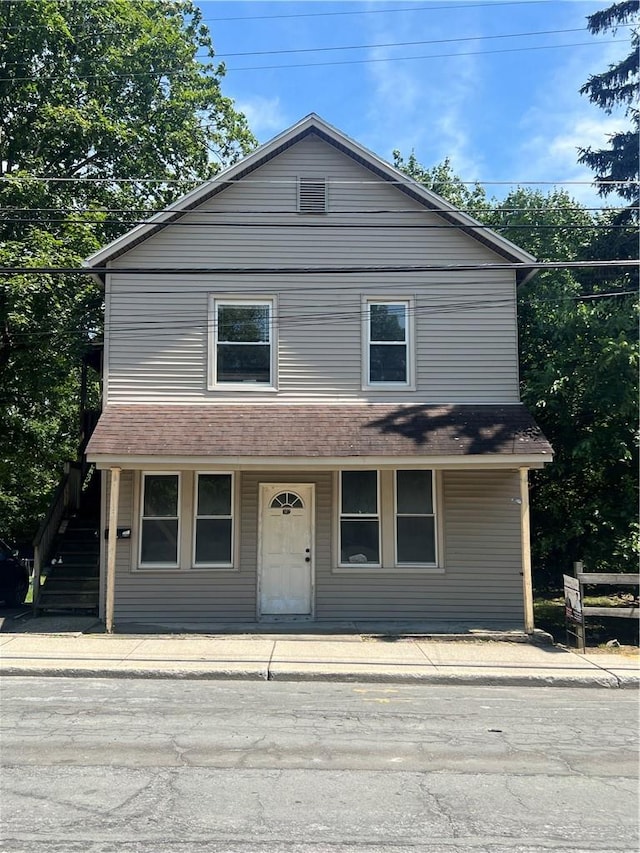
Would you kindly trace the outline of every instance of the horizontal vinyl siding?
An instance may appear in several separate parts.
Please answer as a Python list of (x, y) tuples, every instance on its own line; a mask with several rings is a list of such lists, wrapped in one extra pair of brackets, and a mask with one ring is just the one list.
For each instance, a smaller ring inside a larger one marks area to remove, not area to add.
[(512, 500), (519, 495), (518, 472), (460, 472), (443, 472), (443, 500), (444, 550), (443, 559), (445, 570), (443, 574), (419, 573), (407, 574), (375, 571), (349, 574), (328, 573), (318, 579), (317, 619), (323, 619), (411, 619), (442, 620), (470, 625), (496, 624), (522, 626), (523, 616), (519, 506)]
[[(317, 621), (348, 620), (437, 620), (470, 625), (523, 626), (520, 525), (518, 472), (486, 472), (446, 471), (442, 476), (443, 573), (397, 572), (392, 569), (347, 573), (335, 571), (334, 536), (337, 517), (333, 503), (334, 475), (329, 473), (248, 472), (238, 475), (241, 505), (239, 535), (239, 571), (135, 571), (135, 539), (118, 541), (115, 616), (116, 622), (135, 622), (152, 625), (199, 624), (254, 621), (256, 608), (260, 482), (315, 483), (315, 616)], [(123, 471), (121, 483), (119, 526), (136, 526), (133, 493), (134, 474)]]
[[(133, 472), (124, 471), (121, 480), (119, 526), (133, 526), (134, 539), (118, 541), (116, 575), (114, 621), (127, 622), (154, 625), (191, 624), (214, 622), (253, 621), (255, 617), (255, 567), (242, 562), (240, 571), (231, 571), (202, 569), (181, 571), (166, 569), (135, 571), (138, 521), (133, 502), (133, 486), (136, 476)], [(191, 517), (183, 517), (182, 523), (191, 525)]]
[[(502, 260), (467, 234), (451, 228), (425, 229), (410, 226), (447, 223), (389, 184), (383, 184), (370, 172), (317, 138), (307, 138), (202, 206), (117, 259), (107, 290), (108, 371), (107, 394), (108, 402), (200, 402), (219, 399), (275, 399), (273, 394), (207, 391), (207, 294), (277, 295), (280, 314), (278, 342), (279, 400), (367, 399), (372, 401), (451, 402), (518, 402), (514, 273), (510, 272), (452, 272), (322, 275), (315, 274), (247, 275), (140, 276), (114, 273), (118, 268), (153, 266), (188, 267), (227, 266), (304, 267), (323, 266), (420, 265), (491, 262)], [(361, 298), (395, 296), (415, 299), (417, 392), (362, 391)], [(329, 214), (317, 216), (296, 215), (296, 176), (329, 177)], [(349, 228), (297, 227), (338, 223)], [(218, 227), (212, 223), (242, 223), (237, 227)], [(407, 227), (358, 227), (365, 225), (390, 226), (401, 223)]]

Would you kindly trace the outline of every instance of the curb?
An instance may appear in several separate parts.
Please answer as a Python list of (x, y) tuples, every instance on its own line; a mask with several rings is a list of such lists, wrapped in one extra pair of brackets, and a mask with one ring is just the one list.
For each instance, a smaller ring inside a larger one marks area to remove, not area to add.
[(272, 671), (268, 669), (184, 669), (176, 668), (164, 670), (149, 668), (76, 668), (72, 666), (61, 668), (12, 666), (2, 667), (0, 674), (9, 677), (24, 677), (132, 679), (179, 680), (227, 680), (302, 682), (325, 682), (452, 685), (456, 686), (486, 686), (637, 689), (640, 685), (640, 679), (618, 677), (604, 670), (596, 674), (571, 676), (553, 673), (500, 675), (495, 673), (487, 674), (397, 673), (369, 672), (338, 672), (326, 670), (312, 672), (302, 669), (291, 669), (280, 671)]

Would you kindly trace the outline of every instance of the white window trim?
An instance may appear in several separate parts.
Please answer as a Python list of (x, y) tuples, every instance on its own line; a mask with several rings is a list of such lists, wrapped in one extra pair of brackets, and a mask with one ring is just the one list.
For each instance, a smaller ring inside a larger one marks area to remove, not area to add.
[[(414, 326), (415, 302), (413, 297), (403, 296), (381, 296), (377, 297), (362, 297), (362, 390), (395, 390), (412, 391), (416, 390), (415, 368)], [(370, 306), (380, 304), (404, 304), (406, 308), (406, 328), (407, 378), (406, 382), (370, 382), (370, 348), (371, 344), (370, 333)]]
[[(180, 570), (181, 539), (182, 529), (182, 479), (181, 472), (160, 470), (161, 471), (142, 471), (140, 479), (140, 493), (138, 521), (137, 566), (139, 570), (159, 569), (165, 571)], [(178, 480), (177, 509), (177, 529), (176, 562), (142, 562), (143, 521), (145, 520), (144, 511), (145, 481), (147, 476), (177, 476)]]
[[(341, 469), (338, 473), (338, 496), (337, 507), (338, 513), (337, 536), (337, 555), (336, 564), (339, 569), (361, 572), (368, 571), (379, 571), (382, 567), (382, 537), (381, 492), (380, 473), (378, 469), (364, 469), (368, 470), (374, 470), (376, 474), (376, 491), (377, 513), (373, 514), (366, 513), (352, 514), (342, 512), (342, 474), (361, 469)], [(378, 547), (379, 561), (375, 563), (358, 564), (341, 562), (341, 523), (344, 517), (348, 518), (377, 520), (378, 526)]]
[[(445, 556), (442, 525), (443, 509), (442, 471), (433, 469), (427, 466), (411, 465), (401, 470), (432, 470), (432, 487), (435, 491), (435, 502), (436, 554), (439, 562), (435, 564), (400, 564), (392, 563), (396, 550), (396, 532), (395, 491), (396, 467), (389, 471), (392, 476), (391, 484), (383, 485), (383, 469), (378, 469), (378, 484), (380, 552), (381, 564), (340, 564), (341, 475), (343, 470), (356, 470), (346, 468), (335, 471), (333, 491), (334, 499), (334, 518), (337, 518), (333, 540), (335, 559), (331, 570), (332, 574), (365, 575), (381, 575), (392, 576), (417, 574), (428, 575), (446, 575)], [(392, 554), (385, 556), (388, 549), (386, 543), (392, 544)]]
[[(277, 300), (275, 296), (255, 295), (209, 294), (208, 325), (208, 348), (209, 352), (208, 377), (208, 390), (231, 392), (240, 391), (253, 393), (274, 392), (278, 390), (277, 377), (277, 328), (276, 324)], [(271, 379), (270, 383), (252, 383), (248, 382), (238, 383), (225, 382), (221, 383), (217, 381), (217, 307), (226, 305), (236, 306), (249, 305), (269, 306), (270, 314), (269, 330), (270, 338), (270, 367)]]
[[(193, 483), (192, 541), (191, 546), (191, 570), (195, 571), (202, 570), (220, 570), (224, 571), (235, 570), (235, 537), (237, 512), (236, 511), (236, 479), (234, 471), (209, 471), (203, 470), (194, 472)], [(218, 562), (200, 563), (196, 562), (196, 550), (197, 522), (199, 518), (231, 518), (231, 562)], [(231, 476), (231, 493), (230, 506), (231, 512), (229, 516), (198, 516), (198, 480), (201, 475), (208, 476)]]
[[(394, 567), (398, 569), (422, 569), (426, 568), (436, 569), (440, 567), (439, 556), (439, 537), (438, 533), (439, 527), (438, 498), (436, 484), (436, 472), (431, 469), (400, 468), (395, 470), (393, 474), (393, 527), (394, 549)], [(434, 540), (435, 562), (399, 562), (398, 555), (398, 537), (397, 533), (398, 505), (398, 499), (397, 478), (398, 472), (405, 470), (431, 470), (431, 492), (433, 513), (426, 513), (402, 514), (402, 517), (412, 516), (419, 517), (434, 517)]]

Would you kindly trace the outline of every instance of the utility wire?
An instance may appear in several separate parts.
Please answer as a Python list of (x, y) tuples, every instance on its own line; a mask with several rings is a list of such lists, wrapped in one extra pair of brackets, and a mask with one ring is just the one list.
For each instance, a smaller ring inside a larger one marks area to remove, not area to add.
[(312, 68), (329, 66), (363, 64), (417, 60), (424, 60), (468, 56), (489, 55), (537, 50), (548, 50), (571, 47), (591, 46), (616, 43), (623, 44), (630, 44), (631, 40), (608, 39), (597, 42), (593, 41), (552, 45), (547, 45), (513, 48), (507, 48), (484, 51), (459, 51), (455, 53), (446, 53), (423, 55), (401, 56), (346, 60), (336, 60), (312, 63), (291, 63), (284, 65), (241, 66), (225, 68), (226, 74), (241, 71), (292, 69), (293, 68)]
[(230, 22), (235, 21), (244, 22), (254, 20), (296, 19), (314, 17), (346, 16), (426, 11), (455, 11), (478, 8), (529, 5), (539, 5), (546, 0), (521, 0), (521, 2), (496, 2), (467, 4), (463, 5), (458, 3), (442, 6), (420, 6), (405, 8), (367, 9), (360, 9), (345, 11), (319, 12), (309, 13), (296, 13), (269, 15), (227, 17), (205, 18), (206, 23)]
[[(225, 68), (225, 73), (240, 71), (299, 68), (309, 68), (336, 65), (364, 64), (371, 63), (478, 55), (552, 49), (613, 43), (627, 44), (630, 40), (609, 39), (597, 42), (593, 41), (586, 42), (498, 49), (486, 51), (473, 51), (415, 56), (393, 57), (375, 57), (363, 59), (340, 60), (312, 63), (295, 63), (283, 65), (242, 66)], [(118, 72), (103, 74), (73, 75), (71, 79), (69, 73), (62, 75), (25, 75), (0, 78), (0, 82), (11, 83), (30, 81), (40, 82), (57, 80), (126, 79), (145, 77), (166, 78), (177, 76), (197, 70), (196, 66), (188, 69), (169, 69), (139, 72)], [(477, 40), (535, 35), (535, 32), (509, 35), (468, 37), (457, 39), (426, 41), (421, 44), (434, 44), (448, 42)], [(308, 51), (333, 50), (342, 50), (350, 48), (317, 48)], [(284, 53), (302, 52), (302, 48), (298, 51), (280, 51)], [(555, 31), (559, 33), (577, 31), (575, 30)], [(202, 69), (211, 63), (200, 63)], [(200, 61), (194, 56), (193, 60), (196, 64)], [(585, 28), (578, 28), (579, 32)], [(220, 59), (212, 56), (211, 59)]]
[(186, 276), (209, 275), (246, 276), (295, 275), (337, 275), (442, 272), (476, 272), (502, 270), (530, 270), (638, 267), (638, 260), (583, 260), (583, 261), (467, 264), (399, 265), (381, 265), (309, 267), (224, 267), (124, 267), (114, 268), (98, 266), (94, 267), (56, 267), (44, 266), (22, 267), (16, 266), (0, 267), (0, 275), (100, 275), (113, 274), (117, 275)]
[[(368, 50), (380, 48), (388, 48), (418, 46), (437, 44), (462, 43), (470, 41), (486, 41), (507, 38), (514, 38), (544, 35), (552, 35), (579, 32), (586, 32), (586, 27), (575, 27), (577, 28), (560, 29), (515, 33), (484, 35), (400, 42), (392, 42), (372, 44), (337, 46), (333, 47), (327, 46), (312, 48), (298, 48), (226, 53), (216, 54), (217, 59), (254, 56), (315, 53), (333, 51)], [(626, 29), (632, 25), (624, 25)]]
[[(0, 181), (19, 183), (24, 180), (36, 180), (46, 182), (126, 183), (157, 183), (161, 184), (190, 183), (200, 186), (211, 184), (212, 188), (217, 184), (231, 186), (235, 184), (249, 185), (248, 184), (281, 186), (286, 185), (297, 186), (297, 179), (258, 179), (245, 177), (235, 178), (225, 178), (223, 173), (204, 180), (200, 178), (174, 178), (162, 177), (152, 178), (130, 177), (126, 178), (102, 177), (37, 175), (17, 173), (0, 175)], [(588, 185), (595, 186), (637, 186), (640, 182), (632, 180), (506, 180), (462, 180), (456, 179), (456, 183), (473, 186), (511, 186), (515, 185), (526, 186)], [(412, 188), (418, 183), (415, 179), (408, 177), (404, 179), (339, 180), (333, 179), (327, 182), (329, 186), (357, 186), (394, 185)], [(168, 214), (176, 210), (167, 209)]]
[[(305, 229), (366, 230), (374, 229), (381, 230), (470, 230), (479, 231), (486, 230), (495, 231), (501, 229), (535, 231), (555, 230), (590, 231), (637, 230), (637, 225), (633, 224), (591, 225), (558, 223), (554, 224), (511, 224), (507, 223), (489, 224), (471, 224), (467, 225), (446, 223), (401, 224), (373, 223), (321, 223), (315, 224), (296, 222), (286, 224), (287, 228)], [(135, 226), (146, 225), (160, 226), (164, 228), (173, 227), (203, 227), (212, 229), (233, 227), (238, 228), (255, 228), (259, 229), (272, 228), (282, 229), (283, 225), (279, 223), (216, 222), (171, 220), (161, 223), (144, 220), (117, 220), (83, 217), (76, 219), (43, 219), (14, 217), (10, 218), (0, 216), (0, 223), (43, 225), (59, 224), (76, 225), (90, 224)]]
[[(501, 2), (478, 3), (462, 5), (457, 3), (445, 6), (418, 6), (410, 8), (362, 9), (342, 11), (269, 15), (203, 18), (205, 24), (224, 22), (244, 22), (256, 20), (297, 19), (307, 18), (380, 14), (427, 11), (454, 11), (479, 8), (487, 8), (508, 6), (539, 5), (546, 0), (517, 0), (510, 2)], [(23, 25), (11, 25), (2, 27), (2, 31), (14, 31), (23, 29)], [(115, 31), (109, 30), (99, 31), (93, 30), (90, 35), (113, 35)], [(125, 34), (130, 31), (123, 30), (119, 33)], [(12, 2), (12, 0), (1, 0), (1, 2)], [(36, 29), (40, 30), (47, 29), (43, 26)]]
[[(177, 315), (178, 319), (138, 320), (125, 321), (121, 320), (105, 321), (100, 331), (116, 334), (121, 338), (148, 332), (154, 334), (163, 331), (187, 331), (214, 330), (216, 325), (212, 320), (202, 318), (202, 312), (196, 310), (189, 312), (182, 312)], [(340, 322), (357, 323), (370, 316), (369, 311), (362, 308), (362, 302), (344, 304), (340, 311), (318, 312), (303, 314), (279, 310), (272, 316), (270, 325), (280, 329), (324, 327), (331, 323)], [(478, 300), (474, 298), (464, 301), (465, 294), (460, 294), (456, 301), (433, 302), (408, 309), (408, 316), (432, 315), (480, 310), (512, 304), (514, 300), (512, 296)], [(519, 304), (536, 304), (540, 302), (552, 302), (556, 304), (569, 301), (593, 300), (637, 295), (637, 291), (615, 291), (602, 294), (593, 294), (558, 297), (542, 297), (535, 299), (524, 300)], [(86, 335), (89, 330), (76, 328), (44, 329), (40, 325), (36, 331), (16, 331), (10, 336), (16, 340), (33, 338)], [(345, 310), (350, 305), (356, 306), (354, 310)]]
[[(151, 217), (161, 214), (175, 214), (177, 211), (166, 208), (86, 207), (74, 209), (70, 207), (40, 207), (0, 206), (0, 213), (56, 213), (62, 216), (81, 216), (87, 213), (96, 214), (127, 214)], [(542, 213), (555, 212), (559, 213), (580, 212), (604, 212), (623, 211), (631, 208), (625, 206), (589, 207), (578, 206), (556, 207), (546, 207), (541, 211), (528, 207), (489, 207), (465, 208), (461, 211), (468, 214), (479, 213)], [(279, 210), (241, 210), (199, 210), (195, 209), (184, 213), (196, 213), (201, 216), (220, 216), (225, 215), (242, 216), (249, 215), (290, 216), (292, 213)], [(356, 209), (345, 211), (332, 211), (331, 216), (349, 216), (354, 214), (365, 215), (414, 214), (418, 213), (433, 214), (434, 210), (426, 208), (422, 210), (406, 209)], [(632, 208), (635, 212), (639, 208)]]

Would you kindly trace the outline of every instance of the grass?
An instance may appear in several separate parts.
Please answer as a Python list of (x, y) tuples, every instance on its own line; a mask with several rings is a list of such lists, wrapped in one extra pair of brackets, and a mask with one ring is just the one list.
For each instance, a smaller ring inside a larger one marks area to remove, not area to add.
[[(639, 623), (637, 619), (613, 617), (586, 617), (586, 641), (589, 648), (604, 645), (611, 640), (617, 640), (621, 646), (639, 646)], [(551, 634), (556, 642), (566, 642), (564, 603), (564, 596), (545, 597), (539, 596), (534, 601), (534, 615), (536, 627), (541, 628)], [(633, 595), (588, 595), (584, 597), (583, 605), (601, 607), (632, 606)]]

